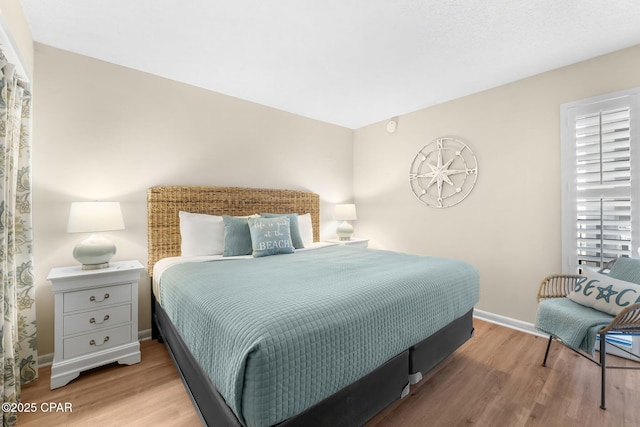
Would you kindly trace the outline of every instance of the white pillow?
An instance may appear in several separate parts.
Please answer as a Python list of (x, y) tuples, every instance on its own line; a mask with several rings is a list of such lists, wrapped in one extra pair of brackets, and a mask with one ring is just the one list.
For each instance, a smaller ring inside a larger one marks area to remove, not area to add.
[(222, 255), (224, 248), (224, 224), (222, 216), (217, 216), (204, 214), (192, 213), (179, 211), (181, 242), (181, 255), (183, 256)]
[(624, 281), (605, 275), (585, 269), (582, 274), (585, 278), (579, 280), (574, 290), (569, 293), (567, 297), (577, 303), (615, 316), (619, 313), (626, 307), (636, 302), (640, 302), (640, 285)]
[(308, 214), (298, 215), (298, 226), (302, 241), (305, 247), (309, 245), (313, 244), (314, 240), (312, 222), (310, 213), (306, 213)]

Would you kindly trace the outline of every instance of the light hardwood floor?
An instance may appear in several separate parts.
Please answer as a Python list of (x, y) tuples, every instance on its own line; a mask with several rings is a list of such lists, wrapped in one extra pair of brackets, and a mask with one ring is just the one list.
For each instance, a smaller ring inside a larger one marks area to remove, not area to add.
[[(501, 426), (510, 427), (523, 426), (568, 427), (572, 426), (625, 427), (640, 426), (640, 371), (608, 370), (607, 410), (599, 409), (599, 368), (557, 343), (553, 344), (547, 368), (540, 366), (547, 340), (486, 322), (475, 320), (476, 335), (413, 388), (409, 396), (393, 404), (369, 422), (367, 427), (406, 426)], [(199, 426), (200, 422), (164, 345), (145, 340), (142, 344), (142, 363), (130, 366), (112, 365), (84, 373), (66, 386), (53, 391), (49, 390), (50, 367), (40, 368), (40, 380), (23, 387), (22, 402), (34, 402), (38, 408), (42, 402), (71, 403), (73, 411), (65, 413), (46, 413), (42, 411), (19, 414), (18, 426)], [(611, 361), (634, 365), (629, 360), (610, 357)]]

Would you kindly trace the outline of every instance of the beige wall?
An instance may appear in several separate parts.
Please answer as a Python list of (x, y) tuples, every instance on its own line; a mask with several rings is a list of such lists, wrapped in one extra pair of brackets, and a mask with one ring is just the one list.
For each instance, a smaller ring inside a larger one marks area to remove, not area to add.
[[(320, 194), (324, 214), (321, 219), (322, 234), (331, 234), (333, 226), (329, 206), (352, 199), (352, 130), (320, 122), (46, 46), (35, 44), (35, 84), (33, 144), (35, 249), (39, 351), (41, 355), (53, 352), (53, 295), (46, 277), (51, 267), (75, 264), (71, 251), (81, 235), (65, 233), (70, 202), (95, 199), (121, 201), (127, 230), (109, 233), (119, 248), (114, 260), (138, 259), (145, 265), (147, 256), (146, 219), (146, 188), (158, 185), (213, 185), (281, 188), (310, 190)], [(146, 277), (140, 285), (140, 330), (150, 329), (149, 284)]]
[[(640, 45), (627, 49), (402, 116), (395, 135), (385, 131), (386, 122), (374, 124), (354, 132), (354, 193), (358, 211), (356, 234), (372, 238), (377, 245), (390, 249), (429, 255), (460, 258), (473, 264), (479, 269), (481, 280), (481, 298), (478, 309), (527, 322), (534, 322), (537, 288), (542, 277), (561, 270), (560, 169), (560, 137), (559, 110), (560, 104), (634, 87), (640, 86)], [(409, 167), (417, 152), (430, 141), (440, 136), (457, 136), (468, 142), (477, 157), (479, 174), (475, 189), (460, 205), (444, 209), (431, 209), (414, 197), (408, 182)]]

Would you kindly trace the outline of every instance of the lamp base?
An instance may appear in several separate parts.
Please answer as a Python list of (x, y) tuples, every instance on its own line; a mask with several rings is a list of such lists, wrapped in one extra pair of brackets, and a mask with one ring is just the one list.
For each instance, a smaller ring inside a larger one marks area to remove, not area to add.
[(95, 270), (99, 269), (108, 268), (109, 266), (109, 262), (104, 262), (106, 263), (94, 264), (83, 264), (82, 266), (82, 270)]
[(353, 226), (345, 221), (342, 221), (338, 226), (336, 231), (338, 238), (342, 241), (346, 241), (350, 240), (354, 230)]
[(89, 270), (107, 268), (109, 265), (109, 260), (116, 254), (116, 247), (114, 243), (108, 239), (99, 235), (93, 234), (81, 241), (75, 246), (73, 253), (75, 259), (82, 264), (82, 270)]

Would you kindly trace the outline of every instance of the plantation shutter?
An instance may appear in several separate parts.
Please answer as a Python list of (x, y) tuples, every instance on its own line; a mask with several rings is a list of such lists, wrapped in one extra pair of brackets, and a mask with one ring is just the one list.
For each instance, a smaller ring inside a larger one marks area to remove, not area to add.
[(636, 123), (638, 92), (617, 94), (612, 96), (562, 105), (563, 139), (562, 143), (564, 188), (563, 195), (563, 271), (574, 274), (584, 267), (599, 268), (612, 259), (633, 256), (639, 242), (638, 235), (638, 203), (640, 187), (637, 177), (640, 165)]

